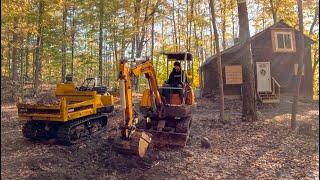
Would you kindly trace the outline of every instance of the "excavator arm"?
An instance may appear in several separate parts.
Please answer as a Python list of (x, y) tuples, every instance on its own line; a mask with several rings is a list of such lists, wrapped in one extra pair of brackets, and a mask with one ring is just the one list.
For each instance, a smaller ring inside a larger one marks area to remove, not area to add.
[(163, 108), (163, 102), (161, 98), (158, 86), (154, 69), (152, 64), (150, 60), (145, 60), (140, 63), (134, 67), (130, 69), (128, 66), (128, 60), (121, 60), (119, 68), (120, 90), (120, 96), (121, 106), (124, 110), (124, 123), (121, 128), (121, 137), (117, 145), (117, 149), (125, 153), (130, 154), (135, 154), (140, 156), (141, 158), (145, 153), (151, 140), (150, 136), (145, 133), (135, 132), (135, 120), (133, 116), (133, 106), (132, 87), (131, 78), (134, 76), (146, 75), (145, 76), (148, 80), (151, 91), (155, 98), (156, 109), (160, 116)]
[(121, 106), (124, 110), (124, 122), (121, 133), (122, 134), (122, 138), (127, 138), (128, 140), (130, 135), (134, 130), (133, 108), (132, 103), (133, 103), (132, 94), (132, 86), (130, 72), (129, 68), (126, 61), (121, 61), (120, 64), (119, 68), (120, 90), (120, 96)]
[(152, 64), (151, 61), (148, 60), (138, 65), (132, 69), (132, 74), (135, 76), (139, 76), (143, 73), (148, 80), (149, 86), (151, 90), (151, 91), (155, 97), (155, 101), (157, 108), (158, 111), (160, 111), (163, 105), (158, 86), (154, 69)]
[(137, 77), (141, 75), (145, 75), (145, 76), (148, 80), (151, 91), (155, 98), (155, 103), (157, 108), (157, 112), (161, 115), (163, 105), (163, 101), (162, 101), (158, 87), (158, 86), (154, 69), (152, 64), (150, 60), (147, 60), (142, 62), (131, 69), (129, 69), (127, 61), (123, 60), (120, 64), (119, 78), (121, 82), (121, 103), (123, 108), (125, 108), (124, 115), (124, 129), (122, 133), (123, 138), (129, 138), (131, 133), (134, 129), (133, 105), (132, 90), (132, 85), (131, 80), (132, 76), (136, 76)]

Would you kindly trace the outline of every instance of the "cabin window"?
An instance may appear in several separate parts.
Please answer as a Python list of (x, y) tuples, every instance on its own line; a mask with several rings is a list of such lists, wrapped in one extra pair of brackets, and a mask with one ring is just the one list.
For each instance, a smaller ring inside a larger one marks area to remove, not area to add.
[(277, 32), (275, 33), (276, 37), (276, 50), (279, 51), (291, 51), (293, 50), (292, 41), (292, 34), (289, 32)]
[(273, 44), (273, 48), (275, 52), (295, 52), (295, 47), (294, 36), (293, 31), (289, 30), (277, 30), (273, 32), (273, 39), (272, 37)]

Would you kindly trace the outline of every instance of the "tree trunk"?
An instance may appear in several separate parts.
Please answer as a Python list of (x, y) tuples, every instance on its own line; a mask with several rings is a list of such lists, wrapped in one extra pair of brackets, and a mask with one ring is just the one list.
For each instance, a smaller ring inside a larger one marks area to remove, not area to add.
[(224, 121), (224, 100), (223, 83), (222, 75), (221, 58), (219, 42), (219, 37), (216, 25), (216, 16), (214, 7), (215, 3), (215, 0), (210, 0), (210, 5), (212, 20), (212, 24), (214, 32), (216, 52), (217, 58), (217, 64), (218, 74), (217, 74), (219, 81), (219, 86), (220, 110), (220, 121)]
[(175, 48), (174, 46), (176, 53), (178, 50), (176, 49), (178, 49), (177, 45), (178, 47), (177, 31), (175, 16), (175, 6), (174, 1), (176, 0), (172, 0), (172, 19), (173, 23), (174, 37), (174, 44)]
[[(148, 14), (149, 1), (147, 1), (147, 4), (145, 6), (145, 12), (144, 19), (142, 25), (142, 29), (140, 35), (139, 39), (138, 37), (139, 43), (138, 41), (136, 56), (137, 58), (141, 57), (141, 56), (143, 49), (145, 41), (147, 29), (147, 23), (150, 19), (151, 16), (151, 18), (153, 17), (155, 13), (157, 8), (158, 8), (159, 4), (160, 1), (158, 0), (156, 4), (150, 14)], [(137, 91), (139, 91), (139, 80), (138, 76), (136, 79), (134, 76), (134, 89)]]
[(1, 70), (2, 76), (4, 76), (6, 72), (5, 69), (6, 69), (4, 63), (3, 55), (4, 51), (4, 46), (1, 46), (1, 68), (2, 66)]
[(222, 50), (226, 49), (226, 36), (225, 38), (226, 34), (226, 0), (221, 1), (223, 2), (219, 2), (222, 3), (221, 7), (222, 23), (222, 30), (221, 28), (222, 34)]
[(106, 40), (104, 36), (103, 41), (103, 45), (105, 53), (105, 55), (103, 57), (103, 61), (102, 65), (104, 70), (102, 75), (101, 80), (103, 84), (107, 84), (107, 74), (106, 76), (107, 72), (107, 53)]
[[(35, 71), (36, 67), (35, 69), (36, 61), (36, 44), (34, 44), (32, 52), (32, 77), (33, 81), (35, 77), (34, 78), (35, 74)], [(34, 87), (34, 82), (33, 85)]]
[(135, 43), (136, 45), (135, 35), (132, 39), (131, 44), (131, 58), (133, 59), (135, 56)]
[[(312, 77), (315, 77), (313, 76), (315, 75), (315, 71), (317, 67), (318, 62), (319, 64), (318, 52), (319, 54), (319, 49), (315, 49), (315, 51), (313, 57), (314, 63), (313, 61), (312, 70)], [(313, 78), (313, 80), (314, 82), (314, 79), (315, 78)]]
[(134, 28), (135, 30), (134, 35), (135, 33), (134, 37), (134, 41), (133, 52), (134, 50), (133, 58), (138, 56), (136, 55), (139, 41), (139, 23), (141, 7), (141, 0), (137, 0), (135, 1), (134, 12), (134, 19), (135, 23)]
[(298, 40), (299, 46), (298, 50), (299, 54), (298, 71), (297, 79), (293, 99), (292, 108), (291, 125), (291, 129), (294, 130), (296, 129), (296, 117), (298, 106), (299, 95), (301, 80), (301, 74), (304, 58), (304, 46), (305, 48), (304, 42), (304, 38), (303, 31), (304, 33), (303, 22), (302, 1), (302, 0), (297, 0), (298, 10), (299, 28), (299, 42)]
[(12, 81), (13, 85), (12, 90), (12, 96), (15, 100), (18, 87), (17, 88), (18, 80), (18, 46), (18, 33), (17, 35), (18, 18), (16, 17), (14, 17), (13, 28), (13, 35), (12, 44), (13, 48), (12, 53)]
[[(139, 26), (141, 7), (141, 0), (137, 0), (135, 1), (134, 12), (134, 28), (135, 32), (134, 33), (134, 37), (133, 42), (134, 40), (134, 44), (132, 47), (132, 58), (139, 57), (141, 56), (141, 53), (143, 48), (143, 44), (140, 44), (140, 41), (143, 41), (141, 40), (145, 38), (143, 37), (142, 36), (140, 40), (140, 26)], [(139, 77), (133, 77), (133, 84), (134, 90), (138, 91), (138, 85)], [(142, 28), (144, 28), (143, 26)]]
[(210, 54), (212, 57), (215, 53), (214, 42), (214, 34), (212, 28), (213, 24), (212, 26), (212, 22), (211, 21), (210, 30)]
[(146, 29), (144, 28), (143, 27), (141, 39), (139, 41), (136, 54), (136, 57), (139, 58), (141, 57), (145, 41)]
[(235, 17), (234, 12), (234, 0), (231, 0), (231, 13), (232, 27), (232, 36), (234, 44), (235, 44), (235, 37), (236, 39), (235, 32), (235, 19), (234, 15)]
[[(262, 18), (262, 29), (265, 29), (265, 25), (266, 21), (265, 23), (265, 18), (264, 14), (266, 14), (266, 8), (264, 5), (262, 8), (262, 15), (263, 13)], [(263, 0), (263, 4), (266, 4), (265, 0)]]
[(277, 13), (273, 3), (273, 0), (269, 0), (270, 5), (273, 19), (273, 22), (276, 23), (277, 21)]
[[(164, 46), (165, 42), (164, 37), (164, 20), (162, 20), (161, 23), (161, 38), (162, 40), (161, 45), (161, 49), (163, 53), (165, 48)], [(157, 57), (156, 68), (156, 73), (157, 75), (159, 64), (160, 59), (159, 61), (160, 57), (160, 56)]]
[(8, 55), (6, 56), (8, 56), (7, 61), (8, 59), (8, 76), (10, 80), (12, 76), (11, 73), (12, 68), (11, 67), (11, 60), (12, 54), (11, 56), (12, 43), (10, 39), (10, 35), (8, 32), (8, 52), (7, 50)]
[(193, 1), (191, 0), (190, 5), (190, 16), (189, 13), (189, 0), (186, 0), (187, 11), (186, 16), (186, 22), (187, 32), (186, 36), (187, 34), (186, 41), (186, 49), (189, 53), (190, 52), (191, 40), (191, 35), (192, 35), (191, 31), (192, 23), (193, 5)]
[(250, 35), (248, 17), (247, 9), (247, 5), (245, 0), (237, 0), (238, 9), (239, 27), (239, 34), (240, 42), (242, 46), (242, 53), (240, 54), (243, 54), (240, 60), (242, 62), (243, 72), (243, 80), (244, 78), (243, 87), (243, 93), (242, 97), (244, 97), (243, 100), (243, 120), (246, 121), (257, 121), (256, 108), (255, 83), (255, 81), (253, 69), (253, 62), (251, 48)]
[(111, 71), (110, 67), (111, 61), (111, 55), (109, 55), (107, 56), (106, 67), (106, 78), (107, 82), (105, 83), (107, 83), (107, 87), (110, 87), (110, 72), (111, 74), (110, 70)]
[(25, 55), (24, 46), (24, 41), (23, 36), (20, 36), (20, 69), (19, 67), (20, 71), (19, 90), (20, 93), (19, 96), (23, 101), (24, 97), (24, 71), (23, 64), (24, 66), (23, 60)]
[[(205, 47), (201, 46), (201, 64), (200, 62), (199, 66), (202, 65), (203, 62), (205, 57), (204, 56), (204, 48)], [(202, 44), (204, 42), (203, 33), (203, 26), (201, 26), (200, 37)]]
[(151, 56), (150, 54), (152, 62), (153, 61), (153, 57), (154, 53), (153, 55), (154, 51), (154, 22), (155, 24), (154, 19), (154, 14), (152, 18), (151, 34)]
[(36, 40), (35, 58), (35, 62), (34, 67), (35, 65), (34, 74), (34, 87), (33, 89), (34, 95), (37, 94), (40, 83), (41, 73), (41, 68), (42, 44), (43, 44), (42, 39), (42, 25), (43, 7), (43, 0), (40, 0), (39, 2), (38, 21), (38, 30), (37, 28), (38, 34)]
[(188, 52), (189, 48), (189, 0), (186, 0), (186, 41), (185, 48)]
[(315, 13), (312, 24), (311, 24), (309, 32), (309, 35), (312, 35), (313, 33), (313, 31), (314, 27), (319, 19), (319, 1), (316, 1), (316, 6)]
[(148, 40), (146, 40), (145, 45), (145, 54), (146, 58), (149, 54), (148, 55), (149, 50), (148, 52), (149, 46), (148, 48), (149, 43)]
[[(142, 53), (145, 41), (146, 34), (147, 30), (147, 26), (146, 24), (149, 18), (148, 15), (149, 17), (148, 13), (148, 9), (149, 3), (148, 3), (145, 8), (145, 11), (144, 20), (142, 24), (142, 29), (140, 35), (139, 39), (138, 37), (139, 42), (138, 40), (137, 52), (136, 57), (139, 58), (140, 58)], [(154, 13), (151, 13), (152, 17)]]
[(104, 0), (100, 0), (100, 5), (99, 3), (100, 8), (99, 21), (99, 72), (100, 84), (102, 84), (103, 70), (102, 52), (103, 48), (103, 29), (104, 7)]
[[(314, 78), (315, 72), (316, 69), (319, 62), (319, 58), (318, 56), (319, 50), (320, 49), (316, 48), (313, 56), (312, 74), (312, 81), (313, 81), (312, 83), (313, 85), (316, 78)], [(309, 32), (309, 36), (312, 36), (314, 34), (313, 30), (319, 19), (319, 1), (315, 2), (317, 3), (316, 6), (315, 13), (312, 24), (311, 24)], [(319, 39), (319, 33), (317, 37), (316, 39)]]
[(181, 47), (181, 30), (180, 23), (181, 25), (180, 21), (181, 22), (180, 12), (179, 8), (177, 8), (178, 12), (177, 17), (178, 15), (178, 19), (177, 22), (179, 22), (177, 27), (178, 35), (177, 34), (178, 38), (178, 51), (180, 51)]
[(71, 65), (70, 69), (71, 73), (70, 73), (73, 77), (74, 69), (74, 52), (75, 36), (76, 31), (75, 16), (75, 9), (73, 6), (72, 13), (72, 20), (71, 35)]
[(192, 31), (192, 26), (193, 16), (194, 6), (194, 2), (193, 0), (189, 0), (191, 1), (190, 4), (191, 4), (190, 11), (191, 15), (190, 13), (189, 24), (189, 29), (188, 44), (187, 51), (190, 52), (191, 52), (191, 47)]
[(26, 41), (25, 56), (25, 75), (24, 75), (27, 81), (29, 78), (28, 74), (29, 68), (29, 48), (30, 34), (28, 34), (27, 37)]
[(61, 82), (65, 82), (66, 72), (66, 37), (67, 21), (67, 9), (66, 4), (64, 4), (63, 13), (63, 24), (62, 28), (63, 26), (62, 32), (63, 36), (62, 45), (62, 54), (61, 71)]
[(193, 27), (194, 43), (194, 47), (195, 57), (198, 61), (200, 56), (199, 51), (199, 38), (197, 32), (197, 30), (198, 26), (197, 28), (196, 23), (193, 23)]
[(114, 31), (113, 38), (113, 44), (112, 48), (113, 47), (114, 56), (113, 60), (114, 59), (113, 65), (113, 69), (114, 75), (113, 73), (114, 80), (117, 79), (117, 75), (118, 69), (117, 70), (118, 64), (118, 48), (117, 46), (116, 35)]

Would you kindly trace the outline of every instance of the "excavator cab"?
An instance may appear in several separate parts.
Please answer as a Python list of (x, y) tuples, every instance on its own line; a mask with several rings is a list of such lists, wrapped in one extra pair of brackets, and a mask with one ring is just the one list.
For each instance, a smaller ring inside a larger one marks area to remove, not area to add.
[[(179, 87), (173, 84), (168, 84), (167, 80), (162, 86), (159, 86), (159, 90), (163, 100), (165, 104), (169, 106), (172, 105), (193, 105), (195, 102), (194, 94), (192, 89), (193, 75), (193, 63), (192, 54), (188, 52), (177, 52), (173, 53), (163, 53), (166, 57), (167, 64), (166, 69), (167, 78), (168, 80), (171, 71), (170, 67), (173, 67), (174, 62), (179, 62), (181, 70), (181, 80), (182, 84)], [(152, 101), (150, 91), (149, 89), (145, 89), (142, 98), (141, 103), (142, 111), (147, 111), (145, 110), (152, 107)]]
[(188, 52), (177, 52), (173, 53), (163, 53), (166, 57), (167, 61), (167, 78), (168, 80), (170, 74), (169, 71), (171, 70), (168, 68), (172, 66), (174, 62), (179, 62), (180, 64), (181, 72), (182, 72), (180, 77), (182, 83), (181, 87), (176, 87), (175, 85), (165, 84), (163, 86), (159, 87), (161, 94), (163, 94), (163, 92), (167, 91), (167, 96), (165, 96), (166, 102), (169, 105), (186, 105), (184, 104), (190, 105), (194, 104), (194, 95), (191, 87), (193, 80), (193, 61), (192, 54)]
[(191, 86), (193, 81), (193, 61), (192, 54), (188, 52), (174, 52), (172, 53), (162, 53), (166, 56), (167, 62), (167, 78), (168, 80), (171, 69), (169, 68), (174, 66), (174, 62), (180, 62), (181, 71), (186, 77), (181, 76), (182, 85), (179, 87), (173, 86), (170, 84), (164, 84), (157, 88), (161, 97), (163, 105), (161, 110), (161, 114), (155, 113), (154, 109), (158, 109), (155, 102), (154, 92), (152, 88), (144, 90), (140, 106), (140, 110), (144, 115), (144, 116), (149, 118), (149, 121), (141, 121), (137, 125), (137, 130), (151, 133), (152, 137), (152, 143), (157, 146), (161, 146), (166, 145), (182, 147), (186, 146), (190, 131), (192, 119), (191, 112), (192, 114), (192, 108), (195, 103), (194, 93)]

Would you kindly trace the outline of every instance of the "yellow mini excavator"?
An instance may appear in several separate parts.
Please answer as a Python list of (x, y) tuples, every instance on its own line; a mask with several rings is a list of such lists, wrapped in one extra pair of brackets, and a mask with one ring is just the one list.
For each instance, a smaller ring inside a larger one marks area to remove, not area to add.
[(81, 86), (77, 87), (72, 82), (72, 78), (68, 77), (66, 83), (57, 84), (55, 93), (55, 97), (59, 100), (54, 103), (17, 103), (19, 119), (27, 120), (22, 129), (22, 133), (26, 138), (39, 140), (53, 138), (57, 138), (58, 142), (65, 144), (73, 144), (84, 139), (90, 135), (100, 131), (106, 126), (108, 121), (107, 114), (113, 111), (114, 105), (113, 107), (114, 102), (113, 97), (106, 92), (106, 87), (98, 85), (100, 81), (96, 78), (87, 78)]
[[(118, 151), (129, 154), (134, 154), (143, 157), (151, 140), (154, 145), (168, 145), (185, 146), (189, 136), (191, 123), (192, 119), (191, 114), (191, 105), (195, 104), (192, 88), (182, 79), (183, 85), (180, 87), (171, 87), (167, 86), (159, 87), (157, 81), (155, 72), (151, 61), (147, 59), (132, 59), (130, 60), (122, 60), (120, 63), (119, 75), (120, 83), (120, 95), (121, 105), (124, 111), (124, 120), (121, 129), (121, 137), (116, 138), (115, 141), (114, 146)], [(139, 76), (144, 74), (148, 81), (150, 89), (145, 89), (141, 100), (139, 112), (136, 112), (133, 103), (131, 78), (134, 76)], [(190, 53), (171, 53), (167, 54), (168, 59), (176, 61), (191, 61), (192, 57)], [(165, 97), (161, 95), (164, 89), (170, 92), (170, 96)], [(135, 61), (136, 63), (135, 67), (129, 69), (128, 62)], [(179, 92), (182, 92), (183, 96), (181, 97)], [(134, 117), (136, 113), (139, 117)]]

